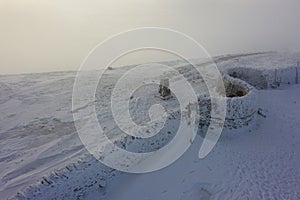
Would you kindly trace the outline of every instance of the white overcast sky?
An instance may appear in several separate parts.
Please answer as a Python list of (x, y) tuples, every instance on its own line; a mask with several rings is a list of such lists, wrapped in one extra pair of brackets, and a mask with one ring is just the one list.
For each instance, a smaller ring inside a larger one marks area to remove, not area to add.
[[(156, 26), (174, 29), (190, 35), (205, 47), (211, 55), (268, 50), (300, 48), (300, 0), (294, 0), (50, 0), (0, 0), (0, 74), (49, 71), (76, 70), (92, 48), (111, 35), (133, 28), (145, 26)], [(142, 60), (143, 55), (137, 55)]]

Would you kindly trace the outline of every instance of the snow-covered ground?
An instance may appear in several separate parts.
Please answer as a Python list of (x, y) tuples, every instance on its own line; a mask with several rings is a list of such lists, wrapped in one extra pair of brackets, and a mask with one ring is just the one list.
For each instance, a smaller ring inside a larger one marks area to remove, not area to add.
[[(254, 126), (248, 129), (239, 129), (231, 133), (223, 134), (213, 151), (203, 160), (198, 160), (198, 153), (202, 138), (198, 135), (190, 149), (178, 160), (170, 166), (161, 170), (147, 174), (131, 174), (121, 173), (104, 166), (89, 155), (79, 139), (73, 120), (73, 114), (93, 104), (86, 105), (73, 111), (71, 106), (73, 85), (76, 72), (69, 72), (0, 76), (0, 180), (0, 199), (14, 198), (47, 199), (150, 199), (261, 199), (300, 199), (300, 133), (300, 85), (296, 84), (296, 71), (299, 54), (269, 53), (268, 54), (219, 56), (215, 60), (222, 71), (228, 71), (233, 70), (245, 72), (239, 68), (257, 70), (262, 77), (269, 83), (269, 87), (258, 91), (258, 104), (267, 117), (258, 116)], [(112, 83), (127, 68), (120, 68), (109, 71), (105, 76), (106, 88), (110, 88)], [(261, 78), (257, 82), (255, 74), (249, 77), (241, 76), (243, 80), (260, 84)], [(98, 118), (109, 126), (109, 118), (105, 113)], [(176, 124), (176, 112), (174, 118), (167, 126), (173, 129)], [(269, 89), (273, 82), (282, 82), (279, 88)], [(107, 99), (106, 92), (98, 94), (100, 100)], [(184, 66), (184, 63), (169, 62), (176, 67)], [(146, 150), (159, 147), (163, 142), (150, 147), (146, 146)], [(168, 140), (171, 136), (166, 135), (159, 138)], [(137, 105), (135, 109), (146, 106), (142, 103)], [(141, 100), (132, 99), (137, 103)], [(154, 91), (149, 88), (149, 94)], [(199, 66), (203, 65), (199, 60)], [(192, 73), (187, 77), (193, 77)], [(197, 86), (198, 82), (193, 83)]]
[[(256, 128), (252, 130), (228, 135), (223, 135), (214, 149), (205, 159), (199, 160), (197, 155), (200, 142), (200, 138), (197, 139), (189, 150), (177, 161), (172, 165), (162, 170), (153, 173), (137, 175), (125, 174), (115, 179), (107, 187), (106, 199), (201, 199), (200, 196), (204, 199), (226, 199), (300, 199), (300, 148), (299, 144), (300, 140), (300, 105), (300, 85), (296, 85), (277, 90), (260, 91), (260, 106), (266, 111), (267, 118), (259, 117)], [(88, 197), (97, 197), (91, 193)]]

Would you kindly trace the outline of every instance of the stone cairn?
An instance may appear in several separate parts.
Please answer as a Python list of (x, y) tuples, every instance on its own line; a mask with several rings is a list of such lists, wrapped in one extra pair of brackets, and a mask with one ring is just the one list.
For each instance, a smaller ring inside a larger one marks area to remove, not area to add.
[(166, 99), (170, 97), (171, 96), (171, 92), (169, 86), (169, 79), (161, 79), (159, 87), (159, 92), (160, 96), (162, 99)]

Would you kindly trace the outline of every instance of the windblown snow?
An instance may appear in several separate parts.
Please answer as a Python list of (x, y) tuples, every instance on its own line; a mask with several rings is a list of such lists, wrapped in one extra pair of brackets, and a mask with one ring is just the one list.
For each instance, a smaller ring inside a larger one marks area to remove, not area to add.
[[(222, 72), (253, 86), (257, 99), (256, 111), (251, 125), (242, 128), (233, 126), (224, 133), (211, 153), (200, 161), (197, 154), (203, 138), (198, 134), (194, 142), (184, 155), (170, 166), (155, 172), (144, 174), (135, 174), (123, 173), (105, 166), (90, 155), (81, 142), (74, 124), (73, 113), (82, 111), (95, 104), (105, 105), (109, 100), (111, 90), (115, 81), (132, 66), (108, 70), (103, 80), (102, 90), (98, 94), (98, 102), (90, 102), (72, 110), (72, 93), (76, 72), (59, 72), (35, 74), (7, 75), (0, 75), (0, 199), (7, 199), (183, 199), (300, 199), (300, 84), (300, 69), (297, 63), (300, 59), (300, 53), (278, 53), (265, 53), (217, 56), (213, 59)], [(148, 141), (137, 142), (133, 137), (122, 137), (118, 145), (133, 151), (150, 151), (160, 148), (173, 138), (178, 125), (180, 114), (176, 108), (176, 99), (165, 101), (152, 98), (157, 91), (156, 86), (148, 86), (146, 95), (139, 91), (132, 97), (130, 105), (138, 124), (147, 119), (148, 105), (158, 102), (174, 111), (163, 128), (164, 133)], [(182, 71), (185, 77), (191, 81), (195, 88), (206, 94), (207, 90), (202, 80), (189, 70), (189, 64), (179, 61), (172, 61), (165, 64)], [(99, 114), (98, 118), (112, 134), (119, 132), (111, 123), (112, 118), (108, 110), (97, 110)], [(199, 67), (208, 66), (209, 62), (198, 59)], [(88, 78), (85, 87), (89, 86)]]

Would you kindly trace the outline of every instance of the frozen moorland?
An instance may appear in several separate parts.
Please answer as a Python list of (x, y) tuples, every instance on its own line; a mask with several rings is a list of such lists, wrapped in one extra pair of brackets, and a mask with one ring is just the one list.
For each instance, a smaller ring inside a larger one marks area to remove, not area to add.
[[(88, 102), (81, 107), (72, 109), (72, 93), (76, 72), (59, 72), (35, 74), (7, 75), (0, 75), (0, 195), (1, 199), (143, 199), (300, 199), (300, 83), (300, 69), (297, 63), (300, 59), (300, 53), (271, 53), (218, 56), (214, 59), (220, 71), (253, 86), (258, 99), (253, 110), (260, 111), (254, 113), (250, 124), (243, 123), (240, 128), (233, 125), (225, 130), (217, 144), (209, 155), (200, 161), (198, 157), (199, 148), (203, 139), (199, 133), (190, 148), (175, 163), (161, 170), (144, 174), (132, 174), (120, 172), (105, 166), (90, 155), (81, 142), (74, 124), (73, 115), (95, 105), (99, 120), (113, 136), (119, 132), (111, 122), (112, 117), (106, 108), (114, 82), (125, 72), (133, 66), (118, 68), (106, 72), (95, 102)], [(149, 141), (137, 141), (133, 138), (121, 137), (118, 141), (120, 146), (132, 151), (151, 151), (159, 148), (171, 140), (178, 127), (179, 114), (176, 105), (176, 99), (164, 100), (153, 98), (157, 92), (157, 87), (150, 86), (143, 92), (138, 90), (131, 100), (131, 108), (138, 124), (147, 119), (148, 108), (150, 104), (159, 103), (174, 111), (163, 129), (164, 133)], [(188, 63), (173, 61), (165, 64), (180, 70), (196, 89), (205, 93), (207, 89), (202, 80), (189, 70)], [(200, 59), (198, 67), (206, 67), (210, 64)], [(89, 87), (88, 72), (85, 87)]]

